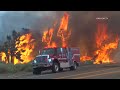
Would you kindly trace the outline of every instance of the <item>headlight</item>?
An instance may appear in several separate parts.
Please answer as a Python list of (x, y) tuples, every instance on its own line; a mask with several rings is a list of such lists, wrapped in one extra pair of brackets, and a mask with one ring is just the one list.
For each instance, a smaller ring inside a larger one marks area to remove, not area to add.
[(36, 59), (35, 61), (34, 59), (34, 63), (37, 63)]
[(49, 59), (48, 58), (48, 62), (51, 62), (53, 60)]

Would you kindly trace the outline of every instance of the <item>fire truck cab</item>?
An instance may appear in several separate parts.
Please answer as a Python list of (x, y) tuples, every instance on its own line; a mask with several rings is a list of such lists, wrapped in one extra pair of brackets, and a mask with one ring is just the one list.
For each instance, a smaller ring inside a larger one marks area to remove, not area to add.
[(37, 56), (36, 57), (33, 61), (32, 63), (33, 67), (33, 74), (41, 74), (42, 71), (48, 70), (52, 70), (53, 73), (57, 73), (58, 72), (63, 71), (64, 68), (70, 68), (70, 70), (76, 70), (76, 69), (80, 64), (80, 53), (79, 48), (72, 48), (66, 47), (68, 48), (64, 48), (58, 47), (60, 48), (56, 47), (58, 48), (45, 48), (41, 51), (39, 55)]

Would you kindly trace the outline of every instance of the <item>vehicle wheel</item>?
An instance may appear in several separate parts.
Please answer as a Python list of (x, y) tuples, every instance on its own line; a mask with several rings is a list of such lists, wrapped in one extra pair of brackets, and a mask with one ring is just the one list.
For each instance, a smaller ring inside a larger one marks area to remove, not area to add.
[(33, 70), (33, 74), (36, 75), (41, 74), (41, 70), (38, 68), (34, 68)]
[(53, 63), (52, 70), (53, 73), (55, 73), (59, 72), (59, 67), (58, 63)]
[(70, 70), (76, 70), (77, 68), (77, 64), (78, 63), (74, 62), (74, 65), (70, 67)]
[(62, 72), (63, 70), (63, 68), (60, 68), (59, 71)]

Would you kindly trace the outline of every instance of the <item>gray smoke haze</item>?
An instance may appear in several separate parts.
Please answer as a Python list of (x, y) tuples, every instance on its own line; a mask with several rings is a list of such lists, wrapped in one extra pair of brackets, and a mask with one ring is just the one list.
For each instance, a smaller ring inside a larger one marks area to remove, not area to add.
[[(95, 39), (95, 34), (97, 30), (96, 27), (96, 17), (107, 17), (109, 18), (108, 23), (109, 28), (109, 32), (120, 35), (120, 11), (68, 11), (68, 12), (70, 15), (69, 28), (72, 28), (72, 35), (69, 41), (70, 46), (80, 47), (81, 51), (84, 52), (90, 52), (94, 51)], [(11, 33), (12, 30), (19, 30), (22, 28), (29, 28), (35, 31), (42, 31), (44, 27), (51, 27), (53, 23), (57, 18), (59, 22), (61, 16), (63, 15), (64, 11), (13, 11), (11, 12), (7, 12), (3, 15), (1, 17), (0, 22), (1, 20), (0, 35), (1, 33), (0, 38), (2, 41), (4, 37), (5, 38), (7, 34)]]
[(13, 30), (20, 31), (22, 27), (23, 28), (27, 28), (31, 29), (35, 31), (36, 30), (38, 30), (39, 33), (42, 29), (43, 30), (44, 27), (50, 27), (55, 19), (56, 15), (56, 12), (54, 11), (7, 11), (1, 16), (0, 17), (0, 40), (5, 40), (6, 36), (7, 35), (11, 34), (12, 29)]

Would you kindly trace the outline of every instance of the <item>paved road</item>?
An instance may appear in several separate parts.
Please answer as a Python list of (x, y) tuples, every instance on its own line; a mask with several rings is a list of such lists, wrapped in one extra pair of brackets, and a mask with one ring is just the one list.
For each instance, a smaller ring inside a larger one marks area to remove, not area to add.
[(108, 65), (88, 65), (82, 66), (78, 68), (76, 68), (78, 69), (74, 71), (66, 70), (62, 71), (64, 72), (56, 73), (51, 73), (51, 71), (48, 71), (42, 72), (42, 75), (33, 75), (32, 72), (28, 73), (17, 74), (11, 75), (0, 75), (0, 79), (120, 79), (120, 64), (110, 64)]

